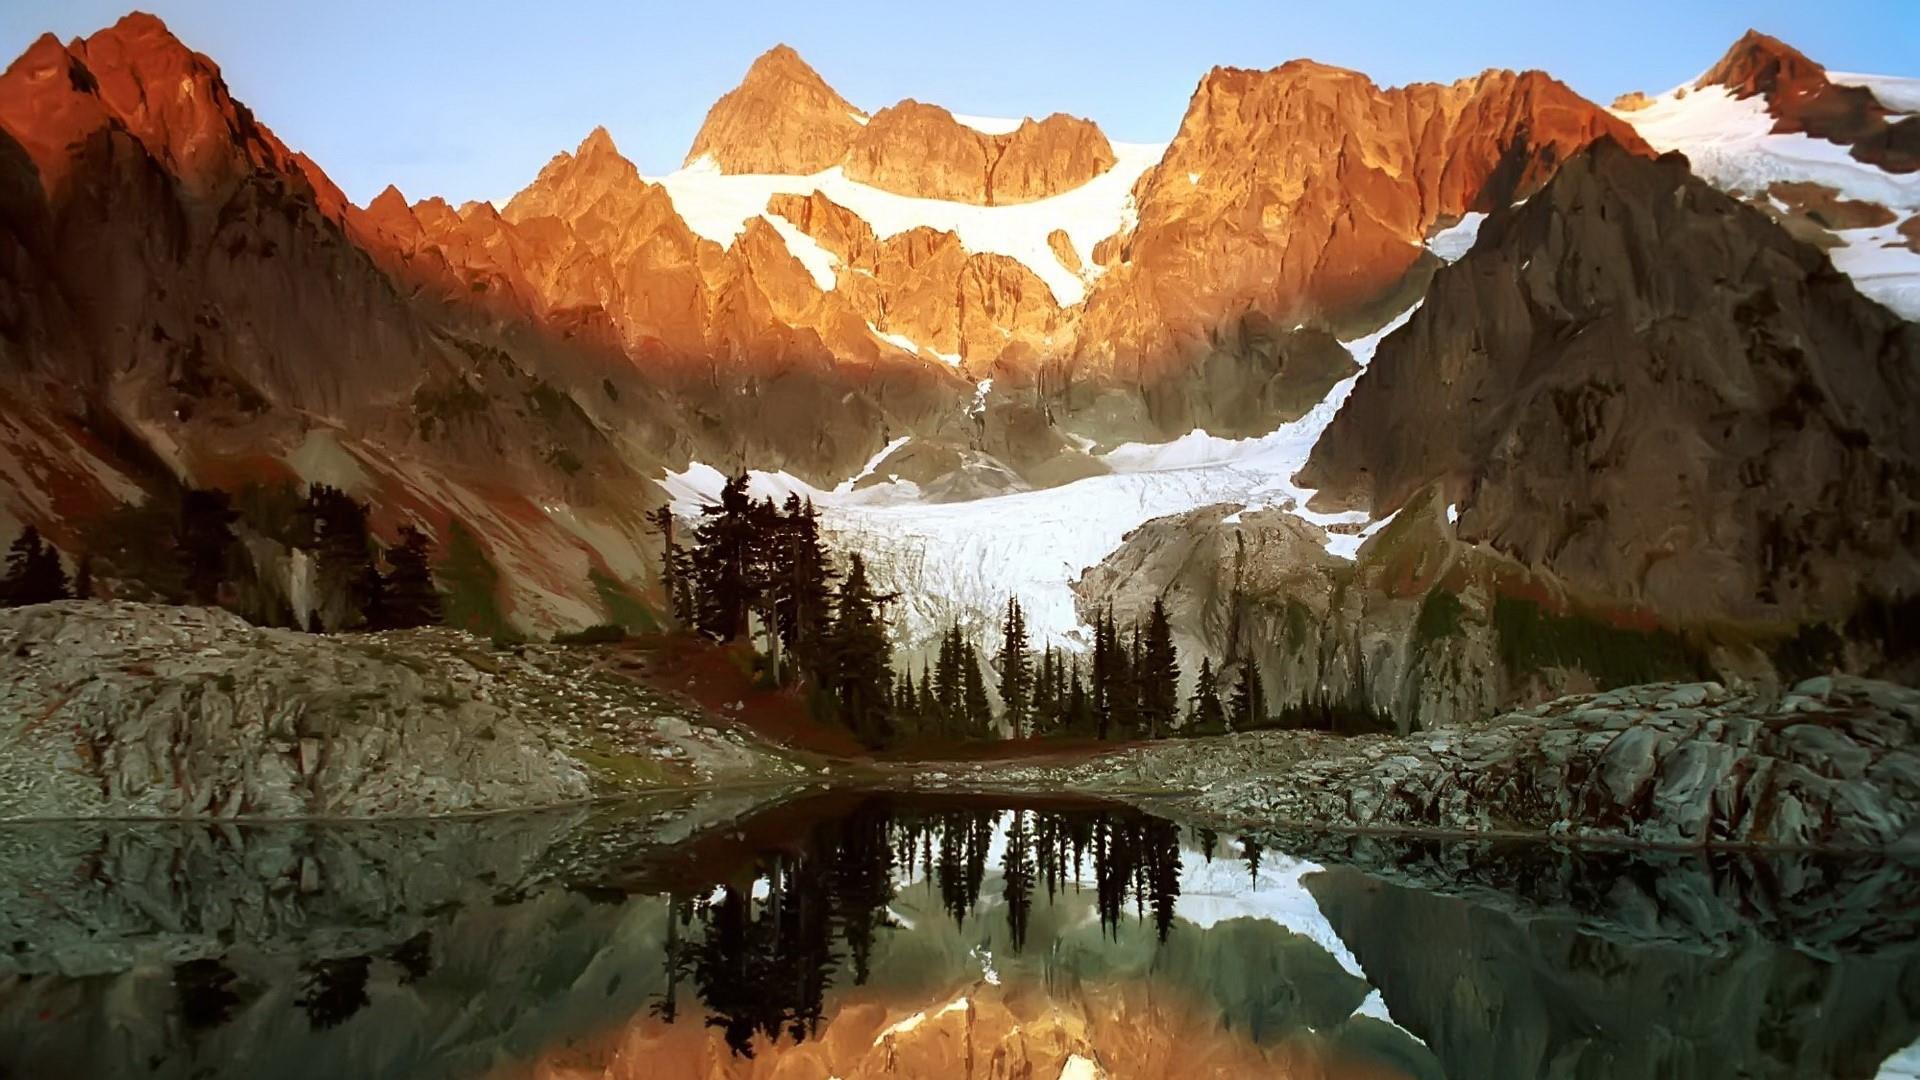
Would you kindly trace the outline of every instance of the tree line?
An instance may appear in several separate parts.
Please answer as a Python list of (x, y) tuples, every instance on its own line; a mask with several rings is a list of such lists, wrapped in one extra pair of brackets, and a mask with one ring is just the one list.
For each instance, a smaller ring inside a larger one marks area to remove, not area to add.
[(889, 596), (876, 592), (861, 554), (849, 553), (841, 573), (822, 536), (818, 513), (810, 500), (790, 493), (782, 504), (749, 494), (749, 477), (743, 473), (728, 477), (716, 502), (703, 506), (685, 544), (671, 506), (655, 511), (650, 520), (664, 538), (663, 584), (678, 623), (718, 642), (752, 640), (760, 647), (768, 675), (777, 685), (810, 687), (818, 716), (839, 721), (871, 748), (914, 737), (937, 740), (1070, 736), (1129, 740), (1217, 734), (1279, 726), (1359, 731), (1391, 728), (1391, 721), (1368, 704), (1358, 680), (1348, 695), (1290, 703), (1270, 712), (1259, 663), (1249, 654), (1237, 660), (1231, 685), (1205, 656), (1184, 700), (1182, 666), (1164, 601), (1156, 597), (1144, 618), (1124, 627), (1110, 606), (1095, 617), (1092, 647), (1083, 654), (1053, 646), (1034, 649), (1024, 606), (1010, 597), (1001, 616), (999, 647), (989, 655), (956, 621), (943, 630), (933, 656), (915, 672), (910, 664), (896, 665), (887, 630)]
[[(111, 512), (87, 532), (70, 578), (60, 553), (31, 524), (9, 545), (5, 576), (0, 579), (0, 606), (21, 606), (64, 599), (108, 596), (152, 602), (226, 607), (256, 623), (310, 630), (384, 630), (438, 624), (444, 616), (427, 536), (414, 526), (402, 526), (393, 545), (381, 545), (369, 524), (369, 505), (330, 485), (314, 484), (302, 490), (290, 485), (245, 489), (237, 500), (222, 490), (190, 488)], [(312, 559), (315, 601), (301, 624), (282, 590), (265, 585), (237, 525), (244, 524), (248, 532)]]

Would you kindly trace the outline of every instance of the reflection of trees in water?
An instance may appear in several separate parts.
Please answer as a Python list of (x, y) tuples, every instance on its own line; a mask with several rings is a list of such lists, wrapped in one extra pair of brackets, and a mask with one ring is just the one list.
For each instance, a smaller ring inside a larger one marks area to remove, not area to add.
[(669, 1022), (675, 1018), (678, 989), (686, 981), (707, 1010), (707, 1025), (721, 1028), (734, 1052), (751, 1057), (754, 1037), (804, 1039), (818, 1030), (826, 993), (843, 961), (850, 961), (853, 985), (864, 985), (879, 928), (894, 925), (888, 911), (899, 883), (925, 876), (935, 885), (944, 911), (961, 926), (979, 905), (998, 825), (1005, 820), (1005, 847), (998, 860), (1012, 946), (1017, 951), (1025, 945), (1036, 888), (1044, 884), (1049, 902), (1069, 885), (1077, 886), (1090, 856), (1102, 929), (1115, 933), (1129, 905), (1144, 920), (1150, 911), (1160, 941), (1168, 938), (1179, 891), (1179, 827), (1171, 822), (1123, 810), (996, 810), (961, 808), (899, 813), (885, 800), (875, 798), (844, 817), (818, 825), (798, 849), (770, 856), (758, 865), (750, 882), (721, 884), (708, 896), (674, 897), (666, 947), (669, 986), (652, 1011)]

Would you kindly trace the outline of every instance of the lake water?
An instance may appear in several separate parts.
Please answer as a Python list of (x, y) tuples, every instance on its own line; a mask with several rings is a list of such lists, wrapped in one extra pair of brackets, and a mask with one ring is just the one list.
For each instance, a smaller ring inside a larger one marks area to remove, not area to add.
[(707, 793), (539, 815), (376, 825), (204, 826), (100, 823), (0, 827), (0, 1077), (783, 1077), (1585, 1077), (1914, 1076), (1920, 1058), (1920, 868), (1886, 860), (1670, 855), (1513, 844), (1296, 835), (1225, 836), (1123, 807), (834, 792), (772, 796), (767, 793)]

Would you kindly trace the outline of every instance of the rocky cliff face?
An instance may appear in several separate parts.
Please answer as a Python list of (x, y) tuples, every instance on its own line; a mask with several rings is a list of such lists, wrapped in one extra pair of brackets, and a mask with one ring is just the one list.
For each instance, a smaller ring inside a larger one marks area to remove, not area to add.
[(1297, 60), (1268, 72), (1217, 68), (1201, 82), (1166, 156), (1135, 188), (1139, 223), (1109, 248), (1112, 263), (1086, 305), (1076, 363), (1151, 377), (1176, 368), (1237, 318), (1253, 311), (1281, 325), (1349, 317), (1387, 296), (1422, 260), (1424, 237), (1470, 211), (1490, 211), (1532, 194), (1566, 158), (1602, 135), (1643, 150), (1632, 130), (1542, 73), (1491, 72), (1447, 86), (1425, 84), (1382, 90), (1361, 74)]
[(1299, 477), (1329, 504), (1393, 509), (1436, 482), (1460, 511), (1459, 535), (1556, 574), (1578, 590), (1648, 606), (1671, 619), (1845, 617), (1864, 590), (1902, 596), (1920, 582), (1919, 442), (1899, 403), (1913, 399), (1920, 330), (1862, 298), (1817, 250), (1796, 241), (1758, 213), (1694, 179), (1677, 157), (1652, 162), (1605, 143), (1570, 163), (1526, 206), (1493, 216), (1466, 258), (1437, 274), (1420, 311), (1383, 345)]
[(956, 120), (946, 109), (909, 100), (877, 112), (852, 143), (845, 165), (846, 176), (900, 194), (986, 205), (1009, 205), (1045, 198), (1079, 186), (1113, 166), (1116, 158), (1105, 136), (1092, 122), (1058, 113), (1037, 122), (1028, 117), (1011, 133), (989, 135)]

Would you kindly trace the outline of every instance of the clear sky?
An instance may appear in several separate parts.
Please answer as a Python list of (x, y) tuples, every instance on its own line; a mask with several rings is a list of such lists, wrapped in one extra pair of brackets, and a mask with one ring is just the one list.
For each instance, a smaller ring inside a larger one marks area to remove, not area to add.
[[(187, 43), (220, 63), (234, 93), (290, 145), (313, 156), (353, 199), (364, 202), (392, 181), (410, 197), (503, 198), (523, 187), (555, 152), (572, 148), (595, 124), (606, 125), (623, 151), (650, 175), (678, 167), (709, 105), (734, 85), (754, 57), (779, 41), (792, 45), (850, 101), (870, 111), (908, 96), (976, 115), (1013, 116), (1065, 111), (1094, 118), (1117, 141), (1164, 141), (1172, 136), (1197, 80), (1213, 65), (1270, 67), (1300, 55), (1364, 71), (1383, 84), (1457, 78), (1489, 67), (1544, 68), (1603, 104), (1627, 89), (1664, 90), (1705, 70), (1749, 25), (1776, 35), (1834, 70), (1920, 76), (1920, 0), (1445, 0), (1304, 0), (1070, 3), (1035, 0), (743, 2), (736, 0), (526, 2), (407, 0), (141, 0)], [(10, 59), (44, 31), (66, 39), (113, 23), (132, 0), (0, 0), (0, 52)]]

